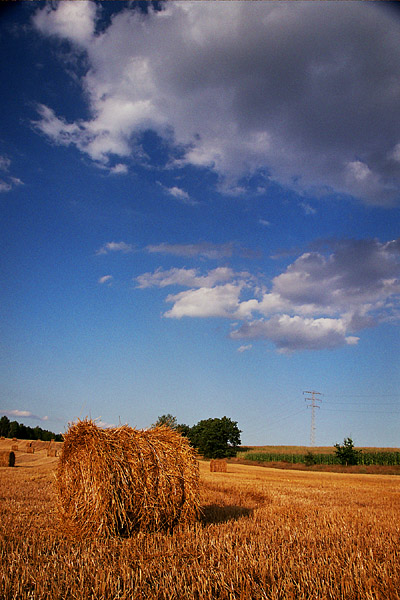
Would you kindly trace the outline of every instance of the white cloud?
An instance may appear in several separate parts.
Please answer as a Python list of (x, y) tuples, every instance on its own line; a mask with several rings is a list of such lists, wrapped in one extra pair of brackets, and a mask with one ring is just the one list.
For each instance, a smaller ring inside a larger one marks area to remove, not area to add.
[(120, 164), (117, 164), (110, 169), (110, 173), (113, 174), (120, 175), (125, 174), (128, 172), (128, 168), (126, 164), (118, 163)]
[(94, 23), (96, 12), (96, 5), (92, 2), (62, 2), (55, 11), (50, 4), (46, 6), (41, 10), (36, 13), (33, 19), (34, 24), (43, 34), (56, 36), (62, 38), (66, 38), (73, 42), (86, 47), (92, 38), (94, 30)]
[(116, 424), (112, 424), (105, 421), (104, 422), (100, 416), (98, 419), (95, 419), (97, 426), (103, 429), (114, 428)]
[(174, 268), (167, 270), (158, 269), (153, 273), (144, 273), (136, 278), (138, 288), (158, 287), (162, 288), (172, 285), (177, 285), (187, 287), (211, 287), (218, 283), (230, 281), (235, 277), (235, 273), (230, 268), (224, 267), (220, 267), (211, 271), (205, 276), (199, 275), (198, 269)]
[(317, 212), (315, 208), (313, 208), (310, 204), (306, 202), (302, 202), (300, 205), (303, 209), (306, 215), (313, 215)]
[(271, 340), (277, 347), (280, 352), (290, 352), (298, 350), (315, 350), (339, 347), (348, 343), (353, 344), (357, 342), (358, 338), (353, 337), (346, 339), (346, 323), (341, 319), (321, 318), (315, 319), (283, 314), (272, 318), (267, 321), (260, 320), (244, 325), (238, 330), (234, 331), (230, 334), (233, 339), (262, 338)]
[(12, 186), (8, 183), (2, 180), (0, 180), (0, 192), (7, 192), (11, 190), (12, 188)]
[(304, 253), (271, 281), (271, 289), (266, 291), (262, 283), (248, 272), (236, 272), (226, 267), (217, 268), (201, 275), (197, 269), (158, 269), (152, 273), (145, 273), (136, 279), (139, 288), (178, 286), (190, 288), (179, 293), (168, 295), (165, 300), (173, 306), (163, 315), (170, 318), (195, 317), (222, 317), (240, 321), (230, 336), (234, 339), (264, 339), (273, 342), (281, 353), (302, 350), (317, 350), (356, 345), (360, 338), (353, 334), (388, 320), (395, 321), (399, 319), (400, 280), (400, 240), (385, 242), (367, 240), (332, 241), (330, 252), (311, 251)]
[(12, 190), (16, 186), (24, 185), (23, 184), (22, 180), (16, 177), (10, 176), (9, 172), (11, 164), (11, 160), (5, 155), (0, 155), (0, 171), (3, 171), (4, 175), (3, 174), (4, 179), (0, 179), (0, 193), (4, 192), (8, 192)]
[(251, 345), (253, 344), (250, 344), (246, 345), (240, 345), (242, 346), (238, 347), (237, 352), (242, 353), (251, 350), (253, 346)]
[(172, 318), (193, 317), (222, 317), (233, 318), (239, 305), (239, 297), (242, 286), (229, 283), (213, 287), (204, 287), (181, 292), (175, 295), (170, 295), (166, 297), (166, 302), (174, 304), (172, 308), (163, 315), (166, 317)]
[(354, 195), (369, 203), (384, 205), (398, 200), (400, 185), (398, 153), (400, 134), (400, 122), (394, 118), (398, 107), (398, 81), (400, 77), (400, 47), (398, 43), (398, 20), (389, 11), (373, 3), (279, 2), (167, 2), (156, 12), (150, 5), (147, 16), (129, 5), (114, 16), (109, 26), (96, 33), (97, 18), (101, 11), (94, 3), (61, 2), (38, 9), (33, 22), (42, 34), (69, 41), (80, 52), (85, 51), (88, 68), (81, 82), (91, 118), (69, 123), (49, 107), (40, 106), (37, 127), (55, 143), (75, 146), (100, 164), (108, 165), (111, 157), (126, 157), (140, 153), (140, 134), (149, 129), (154, 131), (175, 151), (168, 167), (189, 164), (213, 169), (219, 177), (221, 189), (239, 194), (246, 188), (241, 178), (263, 170), (273, 181), (297, 190), (320, 193), (331, 190)]
[(134, 249), (132, 245), (122, 241), (120, 242), (109, 242), (100, 248), (96, 253), (98, 255), (102, 255), (107, 254), (111, 252), (121, 252), (125, 254), (133, 252)]
[(242, 250), (234, 248), (234, 244), (230, 243), (222, 244), (215, 244), (208, 242), (201, 242), (194, 244), (174, 244), (162, 243), (158, 245), (151, 245), (147, 246), (148, 252), (153, 253), (169, 254), (177, 256), (188, 257), (200, 257), (212, 259), (218, 259), (232, 256), (235, 250), (238, 252), (242, 252)]
[(25, 410), (13, 409), (14, 410), (9, 410), (3, 411), (4, 414), (9, 417), (22, 418), (27, 418), (41, 421), (45, 421), (50, 420), (48, 416), (41, 417), (35, 414), (30, 411)]
[(102, 285), (105, 284), (106, 284), (110, 285), (113, 279), (113, 276), (111, 275), (106, 275), (104, 276), (103, 276), (98, 279), (98, 283)]
[(399, 252), (396, 242), (381, 243), (376, 240), (347, 240), (335, 244), (334, 252), (326, 256), (318, 252), (308, 252), (303, 254), (282, 273), (273, 279), (271, 292), (267, 293), (260, 304), (260, 312), (267, 315), (277, 311), (290, 309), (302, 314), (319, 313), (331, 315), (348, 312), (360, 315), (378, 309), (382, 312), (385, 303), (400, 294), (399, 269)]
[(394, 160), (398, 162), (400, 162), (400, 143), (399, 143), (394, 147), (393, 151), (389, 153), (389, 158)]
[(189, 194), (184, 190), (176, 186), (175, 186), (169, 188), (164, 186), (162, 186), (165, 191), (170, 195), (185, 204), (194, 205), (198, 204), (197, 203), (197, 202), (191, 198)]
[(11, 161), (8, 157), (0, 155), (0, 170), (5, 171), (7, 172), (9, 169), (11, 162)]

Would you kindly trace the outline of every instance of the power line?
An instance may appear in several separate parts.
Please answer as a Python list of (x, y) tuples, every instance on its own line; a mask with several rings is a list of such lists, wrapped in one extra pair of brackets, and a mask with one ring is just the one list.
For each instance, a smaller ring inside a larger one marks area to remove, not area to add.
[(316, 446), (315, 445), (315, 408), (320, 408), (316, 402), (320, 402), (323, 400), (315, 397), (318, 395), (322, 395), (321, 393), (314, 391), (303, 391), (303, 394), (311, 394), (311, 396), (304, 399), (312, 403), (306, 406), (311, 408), (311, 425), (310, 442), (312, 447)]

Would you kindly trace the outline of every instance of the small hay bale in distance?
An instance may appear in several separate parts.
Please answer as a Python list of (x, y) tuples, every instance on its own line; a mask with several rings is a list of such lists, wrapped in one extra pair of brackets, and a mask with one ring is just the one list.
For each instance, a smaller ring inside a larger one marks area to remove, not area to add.
[(15, 464), (15, 455), (13, 451), (3, 450), (1, 451), (0, 452), (0, 466), (3, 467), (13, 467)]
[(14, 451), (18, 451), (19, 447), (18, 448), (18, 444), (12, 444), (11, 447), (11, 451), (16, 452)]
[(33, 442), (27, 442), (26, 447), (26, 453), (34, 453), (35, 449), (34, 450)]
[(210, 471), (213, 472), (227, 472), (227, 460), (225, 459), (211, 459), (210, 464)]
[(66, 531), (78, 537), (89, 537), (127, 535), (134, 531), (169, 529), (178, 524), (190, 524), (197, 518), (199, 511), (199, 467), (193, 450), (186, 439), (177, 432), (165, 426), (144, 430), (137, 430), (125, 425), (117, 428), (101, 429), (92, 420), (83, 420), (71, 425), (64, 437), (64, 442), (59, 461), (56, 480), (60, 515)]

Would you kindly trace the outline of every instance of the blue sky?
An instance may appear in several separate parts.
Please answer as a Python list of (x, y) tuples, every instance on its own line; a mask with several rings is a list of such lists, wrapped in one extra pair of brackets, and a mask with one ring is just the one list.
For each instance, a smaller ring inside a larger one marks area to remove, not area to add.
[(2, 216), (1, 388), (0, 412), (27, 424), (63, 432), (69, 422), (88, 415), (105, 424), (127, 423), (138, 428), (151, 426), (160, 414), (173, 413), (179, 422), (193, 425), (203, 418), (228, 416), (238, 422), (244, 444), (310, 444), (311, 413), (302, 391), (313, 390), (324, 393), (316, 418), (316, 445), (332, 445), (351, 435), (357, 445), (399, 447), (399, 334), (400, 74), (399, 13), (387, 3), (291, 2), (180, 2), (155, 5), (144, 3), (65, 1), (3, 4), (0, 14), (1, 81), (0, 166), (0, 200)]

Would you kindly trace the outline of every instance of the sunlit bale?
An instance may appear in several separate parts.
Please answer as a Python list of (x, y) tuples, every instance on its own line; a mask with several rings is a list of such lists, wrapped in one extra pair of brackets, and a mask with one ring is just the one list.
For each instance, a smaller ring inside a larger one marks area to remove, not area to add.
[(125, 426), (101, 430), (92, 420), (83, 420), (71, 425), (64, 437), (64, 445), (60, 456), (56, 481), (57, 485), (60, 515), (65, 529), (74, 535), (83, 536), (103, 536), (128, 534), (136, 530), (150, 530), (169, 529), (178, 524), (192, 523), (197, 517), (199, 509), (199, 468), (194, 452), (187, 439), (168, 427), (157, 427), (147, 430), (138, 430)]
[(210, 462), (210, 472), (227, 472), (227, 460), (225, 459), (211, 459)]
[(35, 450), (32, 442), (27, 442), (26, 447), (26, 452), (29, 453), (34, 453)]
[(15, 464), (15, 455), (13, 451), (4, 450), (0, 450), (0, 467), (13, 467)]

